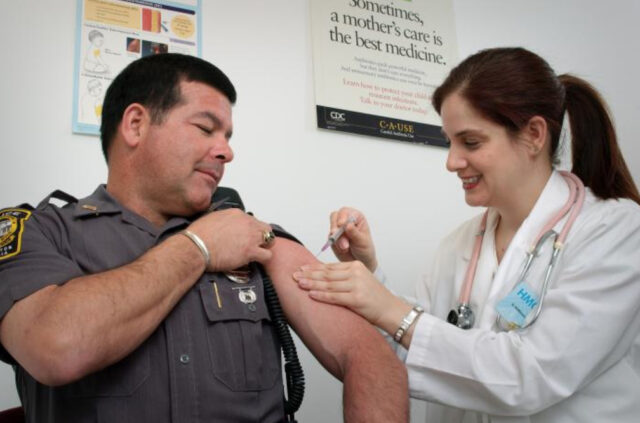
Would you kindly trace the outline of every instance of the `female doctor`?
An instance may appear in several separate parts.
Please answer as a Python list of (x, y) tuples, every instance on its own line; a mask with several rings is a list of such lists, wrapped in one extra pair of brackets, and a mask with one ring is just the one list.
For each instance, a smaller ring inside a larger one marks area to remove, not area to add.
[[(354, 209), (344, 208), (331, 214), (331, 232), (346, 223), (346, 232), (333, 246), (340, 263), (303, 267), (293, 277), (315, 300), (347, 306), (383, 330), (405, 348), (412, 397), (428, 400), (427, 422), (637, 422), (640, 411), (640, 197), (622, 157), (607, 109), (597, 92), (583, 80), (569, 75), (557, 76), (542, 58), (520, 47), (483, 50), (458, 65), (433, 95), (432, 103), (442, 118), (443, 130), (450, 144), (446, 167), (460, 178), (467, 204), (487, 208), (478, 216), (464, 223), (442, 242), (429, 275), (417, 286), (418, 305), (409, 304), (386, 289), (372, 274), (378, 265), (366, 218)], [(568, 115), (572, 137), (573, 174), (554, 170), (564, 114)]]

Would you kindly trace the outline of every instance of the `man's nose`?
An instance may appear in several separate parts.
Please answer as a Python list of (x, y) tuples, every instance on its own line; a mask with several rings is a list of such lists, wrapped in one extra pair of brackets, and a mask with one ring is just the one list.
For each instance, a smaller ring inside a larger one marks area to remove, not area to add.
[(210, 152), (211, 155), (225, 163), (232, 161), (234, 157), (234, 153), (229, 143), (229, 140), (225, 138), (224, 140), (216, 140), (215, 144), (212, 148)]

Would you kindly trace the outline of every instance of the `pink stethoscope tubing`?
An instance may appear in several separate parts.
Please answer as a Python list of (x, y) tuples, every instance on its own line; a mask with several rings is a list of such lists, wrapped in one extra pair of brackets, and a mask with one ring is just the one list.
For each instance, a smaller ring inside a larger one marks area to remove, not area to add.
[[(547, 223), (536, 238), (527, 254), (527, 261), (519, 279), (523, 278), (530, 266), (533, 259), (539, 251), (540, 243), (556, 233), (551, 229), (570, 211), (568, 219), (559, 235), (554, 239), (553, 252), (545, 277), (541, 293), (541, 297), (536, 309), (534, 316), (523, 328), (530, 325), (536, 320), (540, 313), (552, 271), (559, 253), (563, 246), (567, 235), (582, 208), (585, 195), (584, 185), (578, 177), (570, 172), (560, 171), (568, 185), (570, 191), (568, 200), (560, 210)], [(486, 228), (488, 209), (483, 216), (479, 230), (476, 235), (471, 258), (459, 297), (459, 308), (470, 310), (470, 297), (483, 239)]]

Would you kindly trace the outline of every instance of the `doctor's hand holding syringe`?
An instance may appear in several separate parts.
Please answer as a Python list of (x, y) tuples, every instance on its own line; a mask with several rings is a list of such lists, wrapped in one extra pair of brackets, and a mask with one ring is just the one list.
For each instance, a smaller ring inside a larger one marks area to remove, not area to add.
[(329, 245), (340, 262), (359, 260), (373, 273), (376, 269), (378, 264), (376, 258), (375, 247), (372, 240), (370, 229), (365, 216), (355, 209), (344, 207), (339, 210), (331, 213), (330, 218), (330, 234), (327, 242), (320, 251), (319, 256)]
[[(301, 288), (308, 290), (311, 298), (320, 301), (347, 307), (359, 314), (371, 323), (388, 331), (395, 331), (398, 322), (413, 307), (402, 299), (396, 296), (383, 285), (384, 277), (378, 267), (375, 248), (368, 223), (364, 215), (353, 208), (344, 207), (330, 214), (330, 236), (318, 255), (330, 245), (339, 262), (304, 266), (293, 275)], [(411, 337), (408, 333), (405, 342), (409, 341)]]

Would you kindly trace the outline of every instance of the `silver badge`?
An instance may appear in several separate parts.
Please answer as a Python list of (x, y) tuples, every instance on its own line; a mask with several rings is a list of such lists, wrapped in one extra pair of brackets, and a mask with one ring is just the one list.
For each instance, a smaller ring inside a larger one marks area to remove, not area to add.
[(257, 296), (252, 286), (247, 288), (239, 289), (238, 295), (241, 302), (245, 304), (252, 304), (256, 302), (257, 298)]

